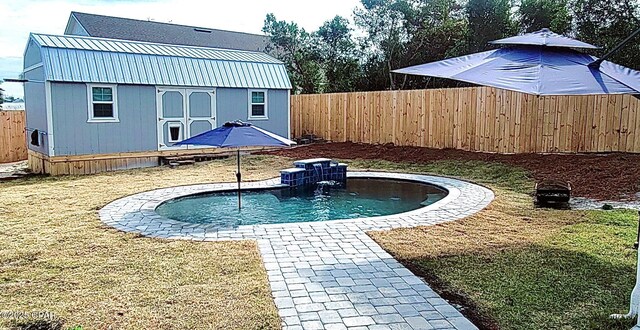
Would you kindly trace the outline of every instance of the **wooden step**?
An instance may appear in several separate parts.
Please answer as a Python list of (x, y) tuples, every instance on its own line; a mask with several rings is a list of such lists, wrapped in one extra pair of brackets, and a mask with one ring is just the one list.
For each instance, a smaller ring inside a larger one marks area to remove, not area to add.
[(189, 160), (187, 159), (185, 160), (177, 160), (169, 161), (169, 165), (172, 166), (188, 165), (192, 165), (195, 164), (196, 161), (193, 159)]

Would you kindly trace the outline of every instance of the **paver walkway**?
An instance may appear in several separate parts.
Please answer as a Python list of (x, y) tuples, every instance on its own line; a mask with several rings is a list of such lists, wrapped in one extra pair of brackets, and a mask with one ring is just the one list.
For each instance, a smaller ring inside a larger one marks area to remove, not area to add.
[[(365, 231), (435, 224), (462, 218), (481, 210), (493, 200), (494, 196), (490, 190), (468, 182), (447, 178), (422, 175), (373, 172), (349, 172), (348, 177), (375, 177), (414, 180), (432, 183), (447, 189), (449, 193), (445, 198), (431, 205), (410, 212), (389, 216), (359, 219), (285, 224), (254, 225), (223, 229), (207, 225), (190, 224), (164, 218), (153, 211), (159, 204), (166, 200), (199, 192), (235, 189), (235, 183), (197, 185), (162, 189), (133, 195), (114, 201), (99, 211), (102, 222), (121, 230), (156, 237), (210, 241), (229, 239), (256, 239), (267, 271), (274, 299), (285, 329), (478, 329), (443, 299), (438, 296), (429, 286), (394, 259), (370, 238)], [(272, 187), (278, 185), (277, 179), (242, 184), (244, 188)]]

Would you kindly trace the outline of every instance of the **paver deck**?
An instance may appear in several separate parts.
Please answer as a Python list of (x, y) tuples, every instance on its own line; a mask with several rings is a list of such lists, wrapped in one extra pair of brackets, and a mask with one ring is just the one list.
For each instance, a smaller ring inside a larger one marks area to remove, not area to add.
[[(423, 175), (377, 172), (349, 172), (347, 177), (368, 177), (413, 180), (435, 184), (450, 191), (447, 196), (434, 204), (413, 211), (389, 216), (358, 219), (315, 222), (240, 226), (236, 228), (219, 228), (209, 225), (186, 223), (165, 218), (155, 213), (155, 208), (165, 200), (201, 192), (236, 189), (236, 183), (205, 184), (161, 189), (125, 197), (109, 204), (100, 210), (100, 218), (106, 224), (127, 232), (134, 232), (153, 237), (210, 241), (236, 239), (256, 239), (266, 268), (273, 296), (285, 329), (478, 329), (457, 310), (433, 291), (427, 284), (404, 267), (370, 238), (365, 231), (429, 225), (451, 221), (468, 216), (486, 207), (495, 197), (490, 190), (475, 184), (450, 178)], [(278, 178), (265, 181), (242, 183), (243, 190), (279, 186)]]

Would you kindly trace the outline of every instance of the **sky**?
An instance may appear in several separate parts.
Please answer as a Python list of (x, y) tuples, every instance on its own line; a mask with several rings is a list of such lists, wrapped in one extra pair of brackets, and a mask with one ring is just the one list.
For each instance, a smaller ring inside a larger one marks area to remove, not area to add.
[[(359, 0), (324, 0), (320, 1), (302, 0), (201, 0), (83, 0), (17, 0), (13, 1), (1, 0), (0, 11), (4, 17), (0, 21), (0, 78), (17, 78), (22, 69), (22, 57), (29, 33), (34, 32), (53, 34), (63, 34), (71, 11), (75, 11), (146, 20), (150, 19), (157, 21), (260, 34), (267, 13), (274, 13), (278, 20), (293, 21), (308, 31), (314, 31), (324, 22), (338, 15), (351, 19), (353, 10), (359, 4)], [(6, 95), (22, 97), (23, 93), (22, 83), (5, 83), (1, 85)]]

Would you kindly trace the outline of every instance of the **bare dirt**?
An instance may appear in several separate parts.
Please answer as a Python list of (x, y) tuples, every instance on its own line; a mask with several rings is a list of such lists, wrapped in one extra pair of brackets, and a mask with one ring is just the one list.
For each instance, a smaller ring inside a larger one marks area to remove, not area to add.
[(424, 163), (445, 160), (456, 160), (465, 161), (470, 160), (502, 163), (523, 168), (530, 172), (533, 179), (537, 181), (548, 179), (562, 180), (572, 182), (572, 195), (601, 200), (632, 200), (638, 198), (636, 194), (640, 191), (640, 154), (615, 153), (599, 154), (513, 154), (509, 155), (488, 153), (470, 152), (454, 149), (435, 149), (416, 147), (403, 147), (391, 145), (374, 145), (345, 142), (304, 145), (298, 147), (268, 152), (270, 154), (300, 159), (322, 157), (337, 159), (375, 159), (395, 162)]

